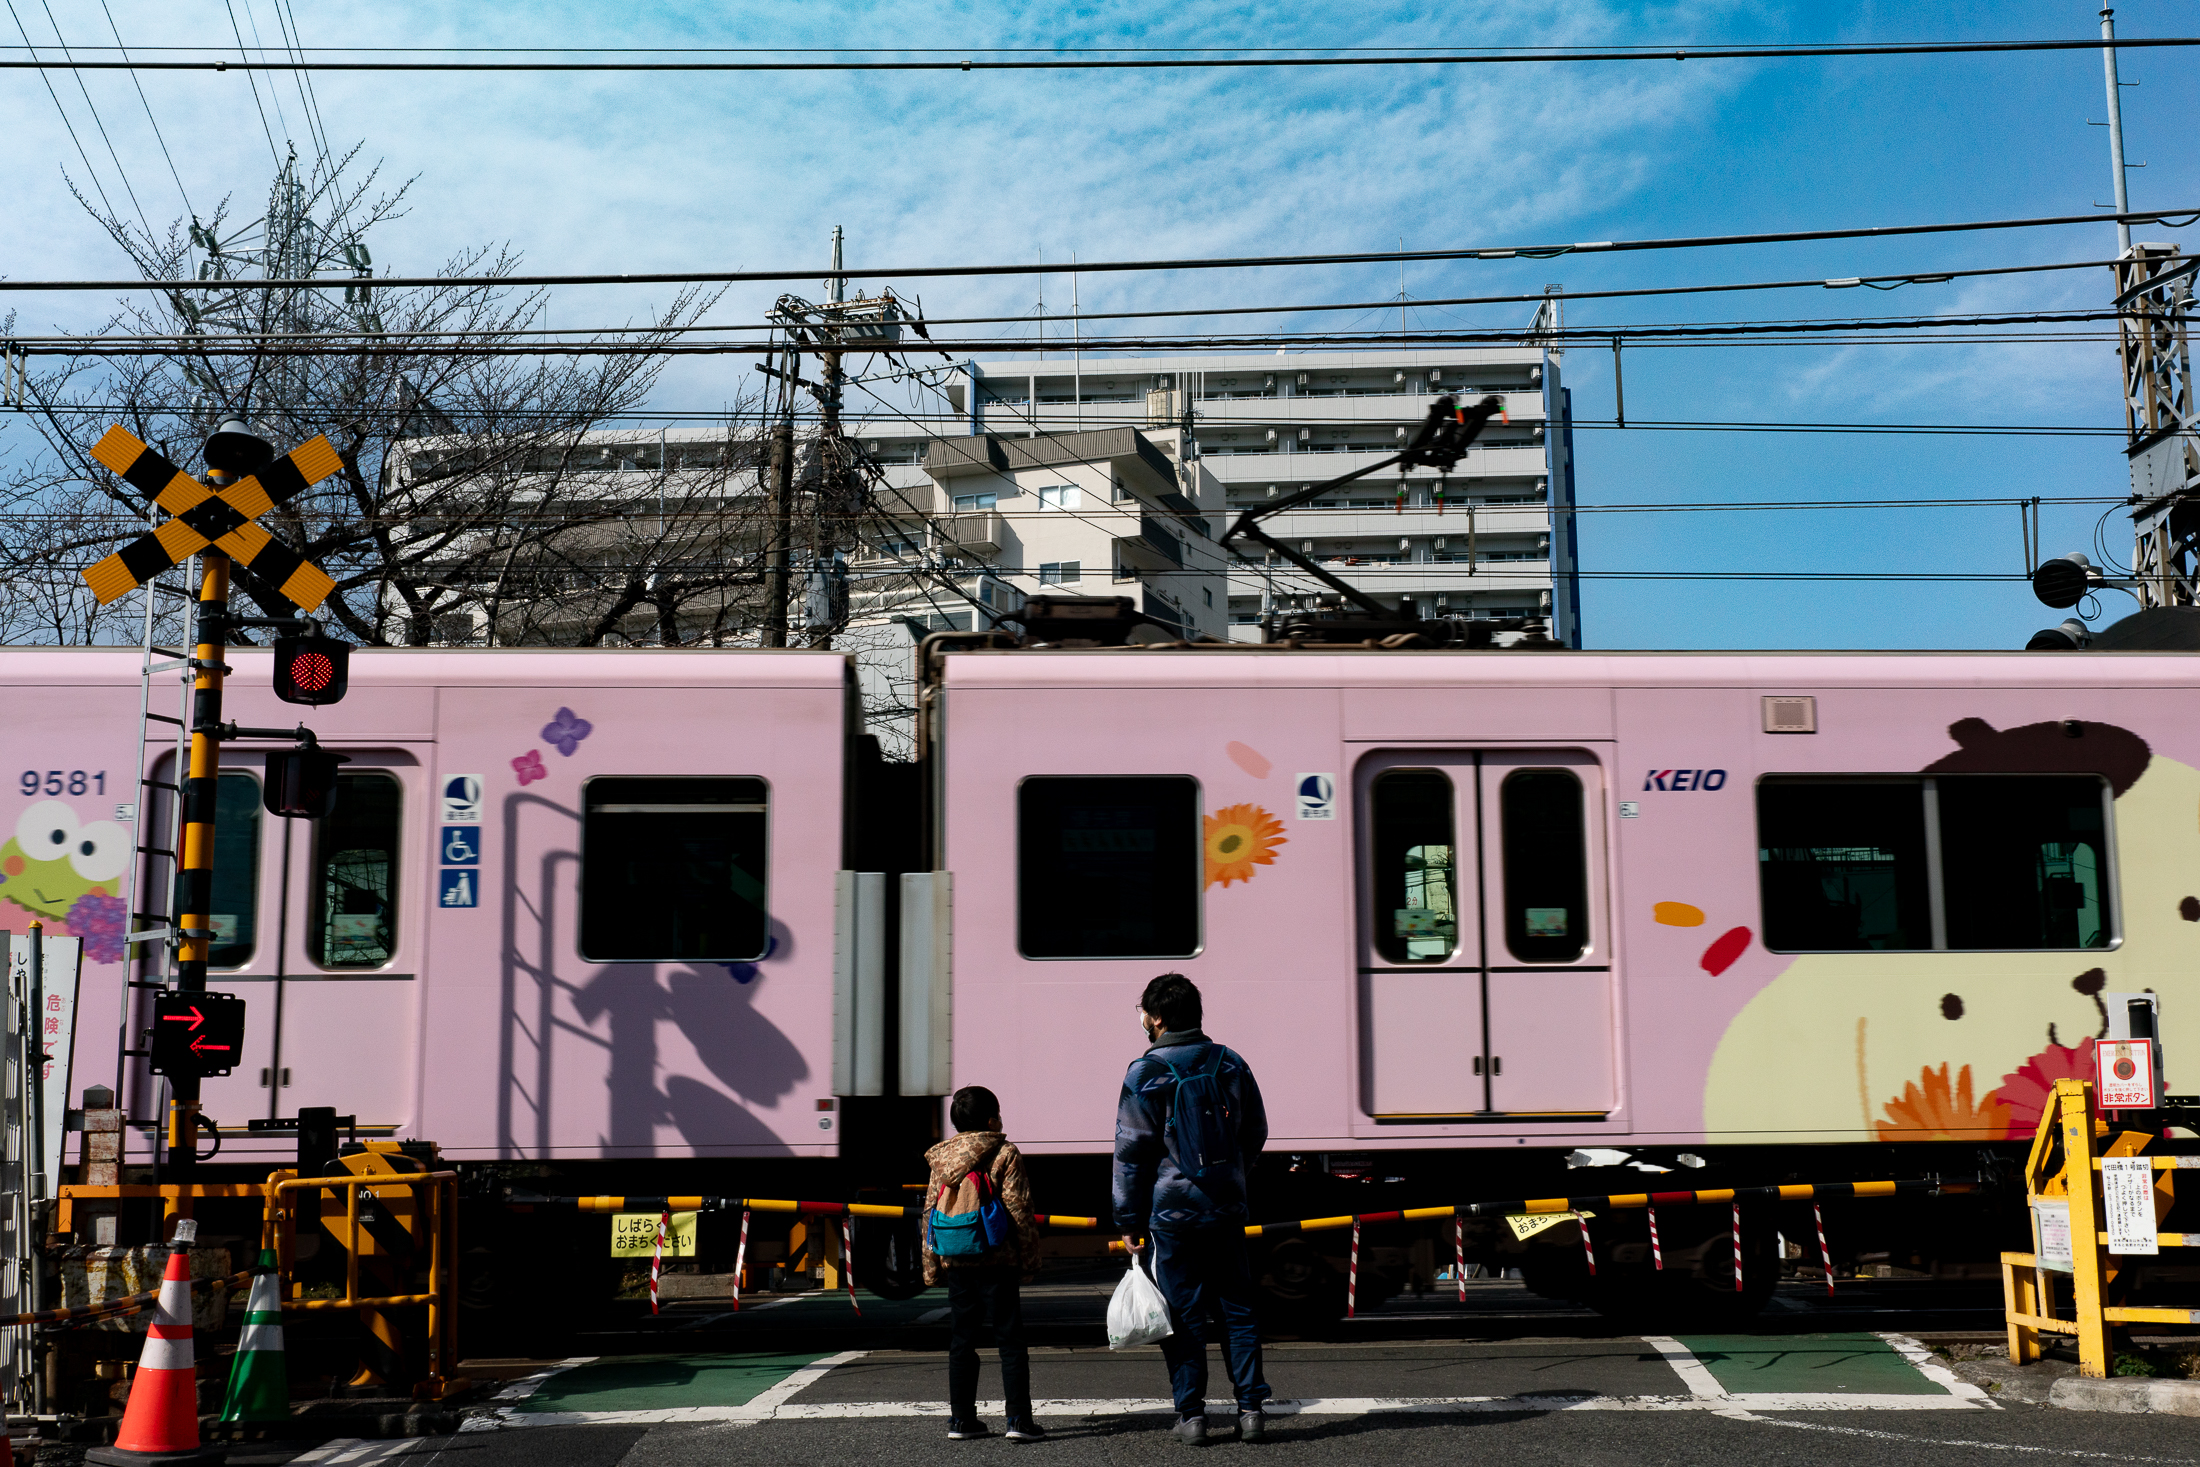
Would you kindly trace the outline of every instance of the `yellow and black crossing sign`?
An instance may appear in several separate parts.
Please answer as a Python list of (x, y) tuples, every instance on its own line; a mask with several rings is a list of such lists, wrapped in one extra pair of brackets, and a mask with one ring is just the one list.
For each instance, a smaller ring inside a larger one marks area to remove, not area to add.
[(120, 426), (112, 426), (92, 450), (92, 456), (174, 517), (81, 573), (100, 604), (106, 605), (210, 545), (248, 567), (306, 611), (316, 609), (334, 588), (334, 580), (255, 522), (257, 517), (341, 469), (341, 459), (325, 436), (318, 436), (234, 484), (214, 488), (188, 475)]

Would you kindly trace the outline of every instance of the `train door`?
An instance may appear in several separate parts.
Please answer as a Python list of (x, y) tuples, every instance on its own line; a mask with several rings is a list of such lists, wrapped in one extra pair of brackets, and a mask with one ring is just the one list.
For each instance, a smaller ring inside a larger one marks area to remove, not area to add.
[[(303, 1106), (331, 1105), (366, 1128), (395, 1126), (412, 1116), (421, 909), (407, 894), (424, 880), (414, 832), (425, 828), (419, 770), (410, 755), (392, 751), (350, 751), (333, 814), (317, 822), (269, 817), (261, 806), (264, 750), (225, 748), (218, 794), (208, 988), (237, 994), (248, 1003), (244, 1049), (232, 1073), (202, 1082), (203, 1111), (228, 1130), (256, 1117), (290, 1116)], [(165, 865), (153, 866), (144, 911), (166, 912), (172, 897)], [(168, 829), (164, 794), (145, 830), (157, 835)], [(166, 761), (155, 778), (170, 779)]]
[(276, 1050), (271, 1067), (281, 1097), (278, 1114), (294, 1114), (300, 1107), (327, 1106), (356, 1117), (362, 1129), (402, 1125), (413, 1118), (420, 954), (425, 950), (423, 893), (433, 863), (423, 860), (426, 787), (419, 767), (409, 755), (390, 751), (349, 751), (333, 813), (317, 821), (272, 821), (292, 828), (284, 833), (284, 963), (273, 1020)]
[(1605, 913), (1601, 770), (1592, 757), (1576, 750), (1397, 750), (1368, 756), (1356, 770), (1363, 994), (1363, 1091), (1369, 1111), (1380, 1120), (1603, 1115), (1616, 1104), (1609, 926)]

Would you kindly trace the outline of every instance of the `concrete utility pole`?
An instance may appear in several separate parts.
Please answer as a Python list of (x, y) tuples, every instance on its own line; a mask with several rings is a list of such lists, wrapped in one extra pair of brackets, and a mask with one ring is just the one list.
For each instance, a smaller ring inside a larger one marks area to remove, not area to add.
[[(819, 352), (820, 384), (819, 490), (813, 517), (810, 571), (812, 578), (824, 576), (839, 538), (840, 518), (847, 513), (846, 467), (841, 460), (842, 354), (840, 347), (846, 292), (843, 228), (835, 225), (832, 240), (832, 277), (828, 282), (828, 302), (823, 349)], [(830, 646), (830, 634), (813, 633), (809, 644), (814, 647)]]
[[(2112, 154), (2115, 209), (2119, 216), (2129, 212), (2125, 155), (2120, 106), (2120, 86), (2114, 37), (2112, 8), (2100, 10), (2104, 68), (2107, 92), (2108, 122)], [(2117, 222), (2119, 257), (2128, 254), (2132, 245), (2130, 225), (2120, 217)]]
[(782, 410), (771, 432), (769, 456), (771, 540), (766, 567), (766, 612), (762, 645), (781, 648), (786, 647), (789, 619), (789, 580), (791, 551), (794, 443), (794, 403), (795, 379), (799, 374), (799, 356), (791, 346), (780, 357), (784, 373), (780, 379)]

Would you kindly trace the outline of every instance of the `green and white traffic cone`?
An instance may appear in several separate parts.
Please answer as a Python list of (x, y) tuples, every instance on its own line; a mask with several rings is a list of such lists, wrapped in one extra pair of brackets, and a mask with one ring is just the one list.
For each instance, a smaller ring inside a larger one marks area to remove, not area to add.
[(247, 1423), (289, 1420), (290, 1404), (282, 1321), (281, 1278), (274, 1250), (262, 1250), (250, 1288), (243, 1326), (220, 1421), (227, 1423)]

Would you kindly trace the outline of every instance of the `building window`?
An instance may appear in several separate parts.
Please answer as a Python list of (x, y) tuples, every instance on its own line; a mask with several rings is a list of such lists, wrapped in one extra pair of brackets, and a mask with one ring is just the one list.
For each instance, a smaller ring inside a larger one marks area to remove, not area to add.
[(766, 897), (767, 791), (763, 780), (748, 778), (612, 778), (592, 778), (585, 786), (581, 854), (580, 943), (583, 958), (599, 962), (640, 961), (734, 962), (761, 959), (769, 941)]
[(333, 813), (318, 823), (308, 942), (315, 963), (327, 969), (379, 967), (391, 961), (396, 951), (396, 893), (401, 832), (401, 785), (390, 773), (340, 774)]
[(1077, 510), (1081, 505), (1080, 489), (1074, 485), (1041, 486), (1037, 491), (1040, 509)]
[(998, 492), (989, 491), (952, 496), (952, 507), (957, 512), (995, 509), (997, 505)]
[(1214, 604), (1214, 600), (1212, 590), (1208, 588), (1202, 588), (1202, 594), (1205, 606), (1211, 609)]
[(2107, 786), (2096, 776), (1978, 776), (1899, 779), (1766, 779), (1758, 788), (1758, 844), (1766, 947), (1774, 951), (2079, 950), (2112, 946)]
[(1042, 563), (1039, 569), (1040, 580), (1045, 584), (1064, 585), (1077, 583), (1081, 577), (1081, 561), (1065, 561), (1061, 562)]
[(1018, 794), (1018, 948), (1026, 958), (1162, 958), (1191, 956), (1198, 951), (1202, 860), (1198, 783), (1181, 775), (1123, 777), (1035, 777), (1024, 780)]

